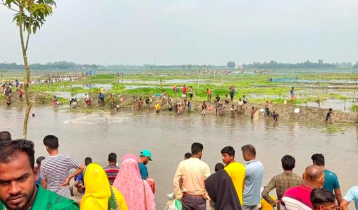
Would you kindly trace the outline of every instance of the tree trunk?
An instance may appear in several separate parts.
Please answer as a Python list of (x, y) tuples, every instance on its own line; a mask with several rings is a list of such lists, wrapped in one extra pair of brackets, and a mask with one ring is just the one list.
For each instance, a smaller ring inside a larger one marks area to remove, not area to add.
[[(29, 91), (28, 91), (30, 83), (30, 69), (28, 64), (27, 55), (27, 48), (25, 47), (24, 40), (23, 30), (22, 23), (22, 16), (20, 15), (20, 22), (19, 26), (20, 34), (20, 38), (23, 56), (24, 64), (26, 72), (26, 75), (24, 85), (24, 92), (26, 104), (27, 105), (24, 118), (23, 131), (23, 139), (26, 139), (27, 137), (28, 120), (30, 112), (32, 105), (29, 99)], [(19, 4), (20, 14), (24, 14), (23, 13), (24, 7), (22, 3), (24, 2), (20, 1)]]

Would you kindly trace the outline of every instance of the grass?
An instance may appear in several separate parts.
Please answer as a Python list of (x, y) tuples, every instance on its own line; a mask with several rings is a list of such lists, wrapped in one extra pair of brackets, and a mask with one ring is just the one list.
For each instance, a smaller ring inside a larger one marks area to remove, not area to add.
[(332, 125), (328, 125), (327, 128), (323, 129), (322, 132), (323, 133), (331, 134), (339, 132), (339, 133), (344, 134), (345, 132), (345, 130), (344, 129), (331, 124)]

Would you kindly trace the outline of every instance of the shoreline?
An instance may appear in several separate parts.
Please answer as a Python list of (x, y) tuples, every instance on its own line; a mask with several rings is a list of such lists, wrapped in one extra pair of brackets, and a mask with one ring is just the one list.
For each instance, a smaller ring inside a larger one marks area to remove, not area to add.
[[(157, 96), (136, 95), (123, 94), (115, 96), (114, 108), (110, 108), (110, 99), (106, 97), (104, 106), (100, 106), (96, 100), (93, 100), (90, 108), (85, 108), (85, 103), (83, 98), (79, 99), (75, 108), (70, 108), (69, 100), (62, 98), (59, 100), (61, 104), (56, 106), (57, 109), (64, 109), (71, 112), (87, 113), (107, 111), (129, 111), (142, 112), (138, 110), (133, 110), (132, 100), (134, 96), (137, 99), (142, 98), (143, 103), (142, 107), (142, 111), (149, 112), (155, 112), (154, 106), (157, 101), (160, 105), (160, 113), (165, 112), (171, 113), (176, 115), (191, 114), (201, 115), (201, 109), (202, 101), (195, 100), (191, 100), (192, 106), (191, 111), (188, 111), (187, 106), (182, 113), (178, 114), (175, 109), (174, 104), (182, 101), (182, 99), (176, 98), (172, 98), (173, 107), (173, 111), (170, 112), (167, 104), (162, 105), (161, 99)], [(286, 104), (271, 103), (270, 108), (270, 112), (275, 111), (279, 116), (279, 120), (293, 120), (319, 122), (324, 122), (328, 109), (296, 105), (290, 102)], [(52, 107), (53, 95), (46, 93), (39, 93), (35, 92), (30, 94), (30, 100), (32, 103), (33, 107)], [(332, 118), (332, 123), (358, 123), (358, 113), (349, 112), (345, 112), (337, 110), (333, 110)], [(245, 105), (245, 112), (242, 114), (236, 114), (234, 118), (243, 117), (251, 117), (251, 107), (255, 107), (261, 116), (264, 112), (265, 104), (259, 103), (250, 103)], [(224, 111), (222, 116), (216, 116), (219, 117), (232, 117), (230, 110), (233, 103), (237, 109), (238, 100), (233, 100), (235, 101), (228, 104), (223, 103)], [(20, 101), (17, 93), (12, 95), (12, 102), (11, 107), (26, 107), (25, 100)], [(215, 102), (206, 102), (208, 106), (213, 108), (212, 110), (205, 113), (208, 115), (216, 115)], [(145, 103), (145, 99), (151, 98), (150, 110)], [(3, 97), (0, 98), (0, 103), (6, 106), (6, 99)], [(90, 94), (91, 99), (96, 98), (97, 94)], [(299, 109), (299, 113), (294, 112), (298, 109)], [(107, 96), (111, 94), (106, 93)]]

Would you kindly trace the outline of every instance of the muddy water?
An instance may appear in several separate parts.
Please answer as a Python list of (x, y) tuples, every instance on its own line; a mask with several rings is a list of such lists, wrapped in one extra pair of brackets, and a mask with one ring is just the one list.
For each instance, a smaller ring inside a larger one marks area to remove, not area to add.
[[(262, 117), (259, 121), (253, 122), (248, 118), (217, 118), (213, 116), (202, 117), (195, 115), (174, 116), (163, 112), (159, 114), (145, 112), (141, 113), (120, 112), (111, 114), (107, 113), (87, 114), (65, 112), (64, 110), (54, 110), (50, 108), (32, 108), (37, 117), (30, 119), (29, 134), (28, 138), (36, 143), (36, 156), (47, 155), (42, 143), (44, 135), (53, 134), (60, 138), (60, 151), (71, 155), (82, 162), (86, 156), (92, 157), (94, 161), (106, 167), (107, 155), (112, 151), (119, 155), (119, 161), (124, 154), (130, 153), (139, 154), (142, 149), (148, 149), (152, 152), (153, 160), (148, 166), (150, 176), (156, 180), (157, 187), (156, 198), (158, 209), (162, 209), (167, 200), (165, 194), (172, 192), (172, 181), (177, 165), (183, 158), (184, 153), (190, 151), (190, 145), (194, 142), (200, 142), (204, 144), (203, 160), (208, 163), (212, 170), (215, 164), (222, 161), (220, 151), (224, 146), (231, 145), (237, 150), (236, 160), (243, 163), (240, 149), (242, 145), (252, 143), (257, 149), (257, 157), (264, 164), (265, 170), (263, 184), (267, 184), (271, 177), (282, 172), (280, 160), (283, 155), (290, 154), (296, 158), (297, 162), (295, 172), (301, 174), (306, 166), (311, 164), (310, 156), (314, 153), (323, 153), (326, 157), (327, 168), (337, 173), (341, 184), (343, 195), (352, 186), (357, 184), (358, 165), (356, 161), (358, 157), (358, 128), (354, 126), (345, 127), (346, 133), (323, 134), (324, 125), (308, 125), (290, 121), (281, 121), (275, 126), (271, 120)], [(21, 136), (23, 112), (21, 108), (0, 108), (0, 130), (9, 130), (16, 139)]]

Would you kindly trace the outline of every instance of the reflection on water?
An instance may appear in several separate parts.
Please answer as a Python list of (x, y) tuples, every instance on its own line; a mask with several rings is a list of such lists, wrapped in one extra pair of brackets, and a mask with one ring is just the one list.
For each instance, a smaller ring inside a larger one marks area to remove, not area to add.
[[(152, 151), (153, 159), (148, 166), (149, 176), (155, 178), (157, 185), (156, 199), (159, 209), (163, 208), (167, 199), (165, 194), (172, 192), (172, 180), (178, 163), (182, 160), (185, 153), (190, 151), (190, 147), (193, 142), (200, 142), (204, 144), (203, 159), (213, 170), (216, 163), (221, 162), (220, 150), (225, 146), (230, 145), (236, 149), (236, 160), (244, 163), (240, 149), (244, 144), (252, 143), (257, 148), (257, 157), (263, 162), (265, 169), (263, 184), (267, 184), (272, 176), (282, 172), (280, 160), (283, 155), (290, 154), (294, 156), (297, 162), (295, 172), (300, 175), (306, 166), (311, 164), (310, 156), (314, 153), (323, 153), (326, 157), (327, 168), (337, 173), (340, 179), (343, 195), (352, 186), (357, 184), (356, 177), (358, 170), (356, 163), (358, 156), (358, 140), (357, 136), (358, 128), (354, 126), (345, 128), (345, 133), (326, 134), (321, 132), (325, 125), (312, 125), (290, 121), (281, 121), (275, 125), (271, 119), (262, 118), (258, 121), (252, 122), (249, 117), (223, 118), (208, 115), (204, 117), (195, 114), (178, 116), (163, 112), (159, 114), (143, 112), (139, 113), (121, 112), (108, 114), (100, 113), (88, 114), (67, 112), (50, 108), (33, 108), (32, 113), (36, 113), (36, 117), (29, 120), (29, 139), (35, 141), (36, 156), (47, 155), (42, 142), (44, 136), (50, 134), (58, 136), (60, 140), (60, 152), (70, 154), (82, 162), (85, 157), (89, 156), (101, 165), (106, 166), (107, 155), (112, 151), (119, 155), (119, 160), (127, 153), (139, 154), (141, 150), (146, 149)], [(9, 130), (15, 139), (21, 137), (23, 114), (24, 110), (13, 107), (0, 109), (1, 120), (0, 125), (1, 130)], [(110, 124), (104, 123), (64, 123), (71, 121), (90, 119), (99, 122), (106, 117), (108, 118), (121, 119), (120, 122)]]

